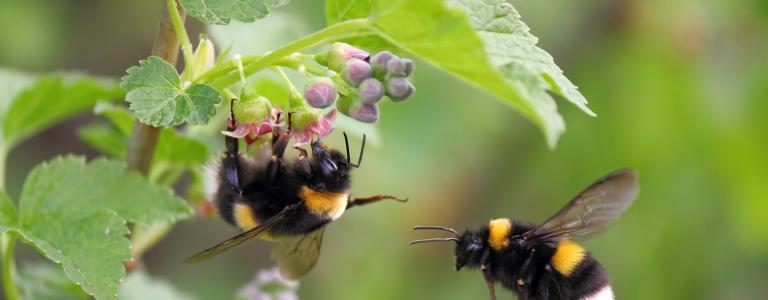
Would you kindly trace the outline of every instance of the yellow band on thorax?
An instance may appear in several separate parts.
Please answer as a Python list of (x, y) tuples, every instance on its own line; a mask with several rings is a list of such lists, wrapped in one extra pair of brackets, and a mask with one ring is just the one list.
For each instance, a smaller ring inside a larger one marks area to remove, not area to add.
[(559, 242), (555, 252), (551, 259), (551, 264), (558, 272), (567, 277), (571, 275), (576, 268), (584, 259), (586, 255), (585, 249), (575, 242), (568, 240), (563, 240)]
[(344, 193), (339, 193), (321, 192), (313, 190), (306, 186), (302, 186), (299, 192), (299, 196), (304, 200), (305, 204), (310, 211), (317, 214), (329, 216), (334, 220), (341, 216), (347, 207), (348, 195)]
[(499, 251), (504, 249), (509, 246), (509, 241), (508, 237), (512, 229), (512, 224), (510, 220), (505, 218), (501, 218), (489, 221), (489, 244), (494, 250)]

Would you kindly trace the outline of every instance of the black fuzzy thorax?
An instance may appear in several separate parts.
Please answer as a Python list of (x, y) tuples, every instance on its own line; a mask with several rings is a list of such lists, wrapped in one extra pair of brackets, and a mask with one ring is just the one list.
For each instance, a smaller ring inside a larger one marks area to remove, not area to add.
[(274, 179), (270, 180), (267, 170), (268, 161), (255, 161), (240, 155), (238, 174), (242, 191), (242, 195), (236, 192), (226, 181), (224, 177), (224, 164), (219, 164), (218, 169), (219, 186), (214, 197), (216, 206), (221, 217), (230, 224), (237, 226), (234, 214), (234, 203), (243, 203), (248, 205), (259, 222), (264, 222), (282, 211), (287, 207), (293, 205), (299, 205), (298, 209), (290, 210), (284, 217), (287, 222), (282, 222), (271, 230), (271, 234), (282, 235), (299, 235), (311, 232), (323, 226), (331, 221), (328, 217), (310, 212), (308, 208), (302, 204), (303, 199), (298, 195), (302, 187), (308, 187), (314, 190), (349, 189), (349, 176), (331, 179), (316, 175), (306, 175), (295, 162), (284, 162), (277, 171)]

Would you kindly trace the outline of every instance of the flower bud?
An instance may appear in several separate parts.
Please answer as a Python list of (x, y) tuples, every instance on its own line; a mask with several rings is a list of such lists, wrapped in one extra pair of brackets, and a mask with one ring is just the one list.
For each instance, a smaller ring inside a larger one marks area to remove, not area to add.
[(377, 79), (373, 78), (369, 78), (360, 83), (359, 89), (360, 97), (363, 103), (373, 104), (377, 103), (383, 96), (385, 92), (383, 84)]
[(192, 60), (185, 69), (185, 71), (190, 73), (188, 78), (193, 80), (212, 68), (216, 59), (215, 54), (215, 48), (212, 41), (204, 35), (200, 35), (199, 43), (193, 54)]
[(327, 65), (329, 69), (339, 72), (346, 61), (352, 59), (366, 60), (369, 58), (369, 54), (361, 49), (357, 48), (345, 43), (339, 43), (337, 42), (332, 45), (330, 49), (329, 49), (325, 58), (327, 61)]
[(336, 88), (331, 78), (325, 77), (315, 77), (308, 80), (307, 84), (305, 86), (303, 95), (307, 103), (313, 107), (318, 108), (324, 108), (330, 106), (336, 99), (338, 95)]
[(343, 66), (341, 73), (342, 78), (349, 84), (356, 87), (364, 80), (371, 77), (372, 73), (371, 66), (367, 62), (354, 58), (347, 61)]
[(415, 92), (415, 88), (406, 77), (392, 77), (387, 79), (386, 84), (386, 94), (394, 101), (401, 101), (405, 100), (411, 96)]
[(243, 98), (239, 101), (234, 101), (233, 113), (238, 123), (261, 123), (269, 118), (271, 111), (271, 106), (269, 100), (261, 96), (257, 96), (249, 99)]
[(373, 123), (378, 121), (380, 113), (379, 114), (379, 109), (377, 104), (371, 104), (360, 102), (355, 102), (350, 107), (349, 116), (361, 122), (366, 123)]
[(402, 58), (401, 60), (404, 64), (405, 68), (404, 72), (404, 76), (406, 76), (407, 77), (412, 75), (415, 68), (415, 64), (413, 61), (413, 60), (406, 58)]
[(292, 113), (291, 118), (291, 124), (292, 128), (298, 130), (302, 130), (313, 124), (318, 120), (319, 116), (314, 109), (303, 109)]
[(393, 58), (388, 61), (387, 66), (387, 75), (390, 76), (405, 76), (405, 70), (406, 68), (405, 64), (402, 59), (398, 58)]
[(387, 63), (395, 56), (391, 52), (387, 51), (381, 51), (372, 56), (370, 61), (371, 67), (372, 65), (374, 76), (382, 80), (387, 73)]

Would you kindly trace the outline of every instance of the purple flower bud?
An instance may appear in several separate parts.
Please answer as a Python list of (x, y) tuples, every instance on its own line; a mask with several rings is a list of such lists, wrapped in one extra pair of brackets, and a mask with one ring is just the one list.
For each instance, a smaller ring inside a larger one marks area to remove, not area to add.
[(415, 88), (406, 77), (392, 77), (387, 79), (386, 84), (386, 92), (389, 97), (394, 101), (401, 101), (405, 100), (411, 96), (415, 92)]
[(404, 58), (400, 60), (404, 63), (405, 68), (404, 73), (404, 75), (407, 77), (412, 75), (415, 68), (415, 64), (412, 59)]
[(349, 84), (356, 87), (364, 80), (370, 78), (372, 74), (371, 66), (367, 62), (357, 59), (353, 58), (344, 63), (343, 68), (341, 74), (343, 79)]
[(387, 66), (387, 75), (390, 76), (405, 76), (405, 70), (406, 68), (405, 64), (402, 59), (398, 58), (393, 58), (388, 61)]
[(377, 79), (373, 78), (369, 78), (360, 83), (359, 91), (362, 102), (370, 104), (374, 104), (378, 102), (383, 96), (385, 92), (382, 82)]
[(332, 45), (330, 49), (329, 49), (325, 58), (327, 61), (327, 66), (332, 70), (339, 72), (344, 64), (351, 59), (367, 60), (369, 57), (369, 53), (345, 43), (339, 43), (337, 42)]
[(370, 62), (373, 68), (374, 76), (378, 78), (383, 79), (387, 72), (387, 63), (395, 56), (391, 52), (387, 51), (381, 51), (372, 56)]
[(361, 102), (355, 102), (350, 107), (349, 115), (353, 118), (361, 122), (366, 123), (372, 123), (376, 122), (379, 118), (379, 109), (377, 104), (369, 104)]
[(325, 77), (316, 77), (309, 79), (304, 89), (304, 97), (307, 103), (316, 108), (324, 108), (330, 106), (338, 97), (337, 91), (332, 79)]

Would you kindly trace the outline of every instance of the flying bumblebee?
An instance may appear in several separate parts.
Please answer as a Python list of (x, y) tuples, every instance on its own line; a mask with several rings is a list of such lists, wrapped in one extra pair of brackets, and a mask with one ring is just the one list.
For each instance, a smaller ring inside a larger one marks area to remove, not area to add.
[(577, 196), (551, 218), (539, 225), (502, 218), (491, 220), (489, 224), (478, 230), (468, 230), (460, 234), (455, 229), (439, 226), (417, 226), (416, 230), (440, 230), (452, 233), (452, 237), (415, 240), (410, 244), (451, 241), (455, 242), (455, 268), (458, 272), (462, 267), (480, 268), (488, 287), (491, 299), (496, 300), (494, 285), (496, 281), (516, 293), (519, 299), (570, 299), (593, 300), (614, 299), (608, 275), (595, 258), (574, 240), (584, 240), (605, 229), (615, 222), (634, 201), (638, 193), (638, 178), (635, 170), (623, 169), (614, 172), (600, 179)]
[[(349, 143), (345, 133), (346, 157), (336, 150), (330, 149), (318, 140), (311, 142), (311, 158), (305, 149), (294, 147), (300, 153), (296, 161), (283, 161), (283, 154), (290, 138), (285, 130), (276, 129), (273, 133), (271, 146), (272, 156), (265, 161), (255, 161), (240, 154), (238, 139), (229, 136), (225, 137), (226, 150), (221, 160), (211, 169), (210, 177), (216, 185), (212, 190), (212, 198), (221, 217), (229, 223), (240, 228), (243, 232), (187, 259), (187, 262), (198, 262), (219, 254), (252, 238), (277, 241), (271, 255), (283, 276), (288, 279), (297, 279), (309, 271), (315, 264), (318, 258), (325, 226), (338, 218), (349, 208), (388, 199), (404, 202), (408, 200), (385, 195), (380, 195), (364, 198), (351, 198), (348, 193), (350, 186), (350, 170), (360, 167), (365, 145), (364, 135), (357, 164), (352, 164), (349, 153)], [(237, 126), (234, 116), (231, 112), (227, 124), (227, 131), (233, 131)]]

